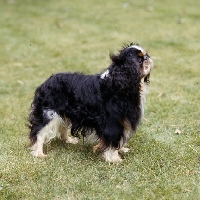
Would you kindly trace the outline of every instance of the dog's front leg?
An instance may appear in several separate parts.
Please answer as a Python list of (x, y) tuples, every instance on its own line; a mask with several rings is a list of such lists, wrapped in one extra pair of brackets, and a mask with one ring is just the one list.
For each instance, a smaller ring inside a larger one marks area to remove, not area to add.
[(60, 118), (61, 123), (60, 124), (59, 129), (60, 139), (66, 142), (66, 143), (77, 144), (78, 142), (78, 138), (74, 137), (70, 137), (68, 134), (68, 132), (70, 124), (69, 120), (68, 120), (65, 118)]

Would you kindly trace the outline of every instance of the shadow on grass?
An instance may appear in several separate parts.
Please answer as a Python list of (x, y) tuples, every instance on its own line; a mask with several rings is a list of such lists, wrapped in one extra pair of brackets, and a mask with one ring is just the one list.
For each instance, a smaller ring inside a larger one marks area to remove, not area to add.
[(61, 140), (59, 138), (55, 138), (50, 142), (46, 144), (44, 144), (44, 153), (50, 156), (52, 154), (56, 154), (53, 156), (55, 156), (70, 155), (75, 157), (78, 159), (87, 159), (92, 160), (101, 159), (98, 153), (93, 153), (93, 146), (96, 144), (90, 143), (83, 143), (83, 141), (81, 138), (77, 144), (71, 144)]

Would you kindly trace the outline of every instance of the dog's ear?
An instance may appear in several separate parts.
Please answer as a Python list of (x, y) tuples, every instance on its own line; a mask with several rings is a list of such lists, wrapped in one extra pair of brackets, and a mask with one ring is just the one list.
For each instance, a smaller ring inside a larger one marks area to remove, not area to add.
[(112, 61), (114, 63), (119, 66), (124, 64), (128, 58), (128, 57), (132, 57), (131, 56), (127, 49), (124, 49), (120, 51), (119, 54), (110, 53), (110, 58)]
[(123, 64), (124, 60), (125, 59), (121, 56), (123, 55), (118, 54), (120, 55), (115, 55), (114, 53), (110, 53), (109, 55), (112, 62), (116, 64), (116, 65), (120, 65)]
[[(130, 92), (134, 92), (139, 91), (138, 88), (140, 86), (141, 76), (141, 72), (140, 67), (136, 66), (132, 63), (133, 64), (128, 64), (127, 59), (129, 58), (123, 58), (119, 56), (112, 54), (112, 61), (113, 61), (111, 65), (108, 69), (109, 71), (107, 76), (103, 78), (103, 82), (102, 86), (105, 86), (110, 92), (110, 90), (121, 93), (122, 94), (129, 94)], [(126, 59), (126, 61), (123, 60)]]

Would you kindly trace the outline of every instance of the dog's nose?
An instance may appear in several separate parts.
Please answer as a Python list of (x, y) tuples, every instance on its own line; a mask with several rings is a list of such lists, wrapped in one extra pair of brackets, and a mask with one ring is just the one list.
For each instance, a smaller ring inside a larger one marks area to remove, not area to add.
[(144, 60), (148, 60), (149, 58), (146, 54), (144, 57)]

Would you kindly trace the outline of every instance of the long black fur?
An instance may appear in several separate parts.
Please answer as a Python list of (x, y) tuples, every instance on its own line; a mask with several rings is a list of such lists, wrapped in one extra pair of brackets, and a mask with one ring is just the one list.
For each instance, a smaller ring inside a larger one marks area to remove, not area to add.
[(121, 139), (123, 137), (125, 141), (123, 121), (127, 120), (131, 125), (132, 130), (135, 131), (140, 121), (141, 115), (140, 100), (141, 67), (142, 64), (138, 62), (137, 57), (138, 50), (136, 49), (124, 47), (118, 55), (110, 54), (111, 64), (108, 69), (110, 74), (102, 79), (99, 74), (93, 75), (86, 75), (79, 73), (59, 73), (52, 76), (36, 89), (34, 98), (32, 103), (31, 110), (29, 117), (30, 139), (32, 144), (36, 143), (38, 133), (45, 125), (49, 123), (50, 119), (44, 115), (44, 110), (49, 109), (54, 111), (63, 118), (68, 118), (71, 122), (71, 135), (76, 136), (85, 136), (93, 131), (95, 131), (97, 135), (104, 143), (103, 150), (111, 145), (112, 147), (119, 148)]

